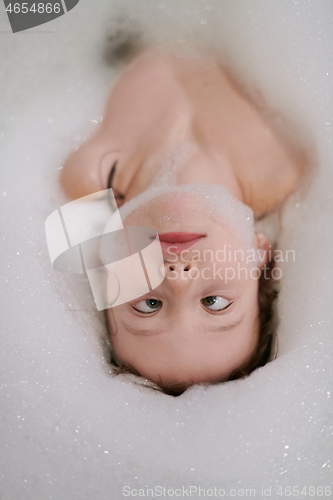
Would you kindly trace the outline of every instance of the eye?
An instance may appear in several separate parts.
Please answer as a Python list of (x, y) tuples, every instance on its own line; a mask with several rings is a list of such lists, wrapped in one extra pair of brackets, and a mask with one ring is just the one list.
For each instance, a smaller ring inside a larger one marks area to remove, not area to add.
[(142, 313), (146, 314), (150, 314), (157, 311), (158, 310), (162, 307), (162, 301), (154, 299), (147, 299), (139, 302), (131, 306), (134, 308), (134, 309)]
[(228, 307), (233, 303), (228, 300), (222, 297), (218, 296), (209, 296), (202, 299), (201, 302), (204, 307), (212, 311), (220, 311), (228, 308)]

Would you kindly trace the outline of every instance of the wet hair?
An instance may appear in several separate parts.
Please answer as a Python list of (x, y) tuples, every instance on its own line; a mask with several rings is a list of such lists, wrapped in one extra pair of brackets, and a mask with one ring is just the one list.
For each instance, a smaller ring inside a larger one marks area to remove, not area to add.
[[(276, 280), (272, 277), (272, 273), (274, 262), (270, 261), (264, 268), (259, 279), (258, 289), (259, 317), (259, 332), (258, 341), (255, 349), (250, 357), (244, 365), (232, 371), (227, 377), (212, 383), (220, 383), (246, 377), (256, 369), (263, 366), (272, 359), (272, 350), (275, 349), (275, 338), (277, 327), (276, 300), (278, 293), (276, 286)], [(115, 354), (111, 341), (111, 335), (109, 322), (105, 311), (107, 331), (110, 342), (110, 362), (112, 366), (112, 373), (116, 375), (129, 373), (140, 376), (133, 366), (119, 362)], [(179, 396), (194, 384), (189, 382), (185, 383), (181, 382), (169, 383), (164, 383), (161, 379), (157, 384), (158, 387), (151, 387), (166, 394), (174, 396)], [(206, 383), (197, 385), (208, 385)]]

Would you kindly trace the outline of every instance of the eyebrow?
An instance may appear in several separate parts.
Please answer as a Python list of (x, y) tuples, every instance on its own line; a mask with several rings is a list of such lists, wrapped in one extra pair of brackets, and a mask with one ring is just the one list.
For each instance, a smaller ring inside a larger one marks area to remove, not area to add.
[(245, 314), (243, 316), (234, 322), (227, 325), (206, 326), (202, 329), (202, 331), (207, 332), (218, 332), (229, 331), (233, 329), (240, 324), (241, 324), (244, 318)]
[(128, 330), (128, 332), (134, 335), (138, 335), (149, 336), (158, 335), (166, 332), (166, 330), (162, 329), (143, 329), (133, 325), (132, 324), (125, 321), (122, 321), (122, 325)]
[[(159, 335), (164, 333), (167, 331), (163, 328), (159, 329), (143, 329), (133, 325), (125, 321), (122, 321), (122, 325), (126, 328), (128, 332), (134, 335), (151, 336)], [(227, 325), (208, 326), (204, 326), (201, 330), (204, 332), (218, 332), (229, 331), (233, 329), (240, 324), (243, 320), (245, 315), (234, 322)]]

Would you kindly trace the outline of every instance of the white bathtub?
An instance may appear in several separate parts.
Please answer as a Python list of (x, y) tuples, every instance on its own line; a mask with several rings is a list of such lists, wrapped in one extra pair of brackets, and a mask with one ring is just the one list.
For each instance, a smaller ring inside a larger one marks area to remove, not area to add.
[[(333, 120), (333, 7), (330, 1), (205, 0), (82, 1), (70, 13), (32, 31), (55, 31), (51, 33), (0, 34), (2, 87), (0, 132), (1, 154), (0, 180), (1, 222), (1, 355), (2, 436), (0, 478), (2, 500), (118, 499), (142, 495), (168, 498), (175, 496), (198, 498), (287, 498), (329, 498), (333, 495), (332, 473), (333, 324), (332, 294), (333, 290), (333, 195), (332, 142)], [(109, 21), (120, 11), (145, 33), (145, 38), (159, 45), (170, 39), (183, 47), (192, 40), (214, 48), (235, 64), (243, 79), (264, 90), (269, 104), (291, 117), (316, 148), (317, 173), (305, 197), (291, 199), (282, 219), (281, 248), (294, 248), (297, 262), (284, 263), (282, 287), (279, 299), (279, 353), (277, 359), (244, 379), (206, 388), (194, 386), (177, 399), (132, 383), (126, 376), (110, 377), (100, 340), (104, 327), (99, 314), (92, 309), (86, 280), (56, 273), (50, 265), (44, 231), (45, 218), (66, 201), (57, 184), (59, 168), (69, 152), (94, 130), (102, 116), (104, 102), (116, 69), (104, 67), (100, 57)], [(10, 29), (2, 5), (0, 30)]]

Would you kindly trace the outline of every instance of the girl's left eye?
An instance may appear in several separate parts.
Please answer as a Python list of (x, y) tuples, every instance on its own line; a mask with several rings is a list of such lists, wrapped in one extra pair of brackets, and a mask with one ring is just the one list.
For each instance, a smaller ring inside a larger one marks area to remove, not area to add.
[(142, 313), (146, 314), (150, 314), (157, 311), (158, 310), (162, 307), (162, 301), (154, 299), (147, 299), (139, 302), (131, 306), (134, 308), (134, 309)]
[(218, 296), (209, 296), (202, 299), (201, 302), (204, 307), (212, 311), (218, 311), (223, 310), (230, 306), (232, 302), (222, 297)]

